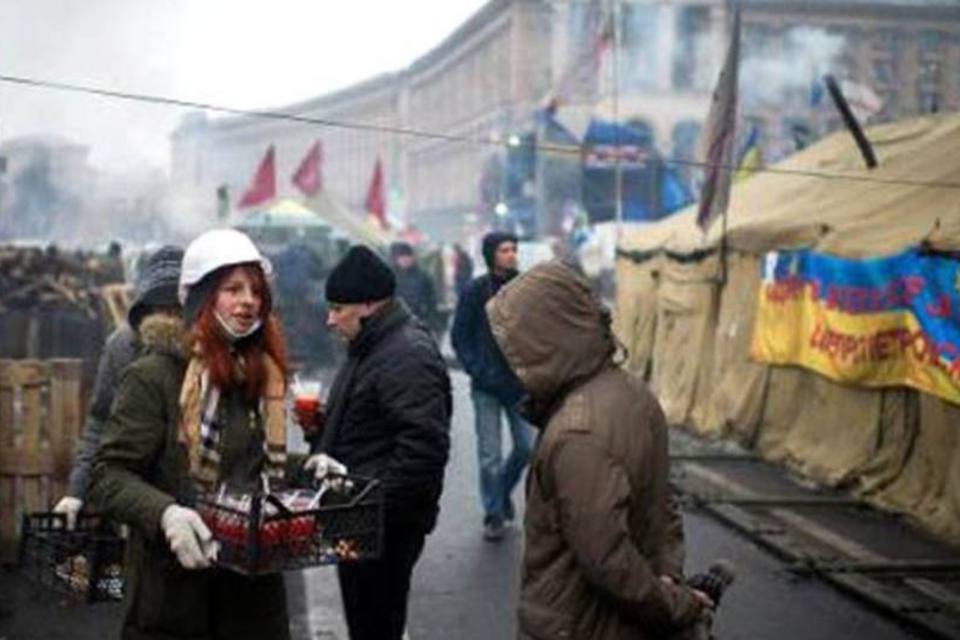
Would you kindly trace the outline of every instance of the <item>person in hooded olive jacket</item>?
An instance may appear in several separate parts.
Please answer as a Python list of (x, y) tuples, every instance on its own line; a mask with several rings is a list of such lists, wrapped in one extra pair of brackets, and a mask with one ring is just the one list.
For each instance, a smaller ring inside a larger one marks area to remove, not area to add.
[(643, 640), (684, 635), (697, 621), (709, 598), (684, 586), (682, 524), (668, 485), (667, 425), (658, 402), (641, 383), (614, 363), (615, 345), (608, 314), (593, 297), (586, 279), (565, 262), (553, 261), (534, 268), (503, 289), (487, 306), (493, 334), (528, 394), (524, 411), (541, 432), (530, 467), (525, 522), (525, 543), (518, 614), (519, 639)]
[[(489, 272), (471, 281), (461, 293), (457, 304), (451, 335), (452, 344), (458, 358), (471, 380), (471, 397), (474, 407), (481, 500), (484, 512), (483, 535), (487, 541), (498, 541), (504, 537), (504, 522), (514, 519), (514, 511), (511, 494), (521, 478), (530, 456), (532, 435), (530, 427), (515, 409), (523, 394), (520, 385), (507, 364), (491, 333), (484, 306), (503, 286), (517, 276), (517, 237), (507, 232), (491, 232), (484, 237), (482, 248)], [(506, 415), (513, 441), (513, 449), (505, 462), (501, 458), (501, 414)]]
[(87, 415), (82, 438), (69, 476), (67, 494), (58, 501), (53, 510), (66, 516), (68, 528), (73, 528), (78, 513), (82, 509), (89, 484), (91, 467), (97, 452), (104, 423), (108, 417), (117, 383), (123, 370), (136, 359), (141, 347), (138, 330), (142, 321), (155, 314), (180, 314), (180, 307), (177, 292), (183, 250), (177, 246), (162, 246), (148, 256), (137, 285), (136, 296), (128, 312), (128, 322), (120, 325), (106, 339), (98, 365), (91, 402)]
[(184, 320), (169, 316), (148, 317), (139, 325), (143, 354), (124, 371), (105, 425), (93, 470), (90, 498), (106, 515), (131, 527), (126, 560), (125, 613), (121, 636), (125, 640), (289, 639), (284, 583), (280, 573), (252, 578), (211, 566), (216, 561), (217, 543), (193, 506), (199, 491), (213, 491), (222, 483), (249, 490), (266, 478), (280, 482), (300, 460), (287, 460), (284, 407), (286, 363), (282, 336), (271, 310), (271, 295), (266, 279), (271, 267), (246, 236), (235, 230), (214, 230), (197, 237), (186, 250), (179, 283)]
[(378, 559), (337, 565), (346, 620), (352, 640), (400, 640), (404, 633), (411, 574), (424, 546), (426, 536), (435, 527), (450, 443), (449, 432), (452, 407), (451, 386), (445, 363), (428, 329), (395, 295), (396, 280), (389, 266), (367, 247), (353, 246), (327, 278), (328, 326), (347, 344), (348, 358), (335, 377), (324, 412), (316, 414), (318, 422), (304, 429), (313, 433), (312, 448), (320, 461), (313, 470), (318, 478), (328, 471), (372, 477), (380, 480), (385, 491), (384, 547)]

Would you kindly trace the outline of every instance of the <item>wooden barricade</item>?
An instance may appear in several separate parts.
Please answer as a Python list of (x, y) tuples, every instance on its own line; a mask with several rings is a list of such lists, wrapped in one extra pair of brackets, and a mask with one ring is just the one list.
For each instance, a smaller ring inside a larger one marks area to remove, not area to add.
[(111, 328), (114, 329), (127, 321), (127, 314), (132, 303), (134, 295), (133, 289), (130, 285), (124, 284), (113, 284), (100, 287), (100, 295), (106, 307), (107, 313), (111, 323)]
[(46, 510), (64, 493), (73, 458), (74, 447), (81, 433), (83, 417), (81, 396), (82, 360), (76, 359), (27, 360), (0, 359), (0, 560), (7, 563), (15, 558), (21, 513)]

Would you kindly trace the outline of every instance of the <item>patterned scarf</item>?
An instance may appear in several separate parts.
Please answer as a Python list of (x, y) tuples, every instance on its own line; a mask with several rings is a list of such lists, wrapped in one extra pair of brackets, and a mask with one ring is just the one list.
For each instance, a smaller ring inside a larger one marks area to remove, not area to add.
[[(181, 390), (179, 401), (181, 416), (179, 428), (179, 441), (187, 448), (190, 476), (203, 488), (210, 491), (215, 490), (219, 478), (221, 426), (215, 420), (221, 390), (210, 385), (207, 367), (199, 355), (194, 355), (188, 365)], [(265, 354), (266, 389), (258, 407), (258, 413), (263, 421), (265, 434), (264, 451), (266, 457), (265, 472), (270, 481), (283, 481), (286, 460), (286, 441), (285, 408), (286, 383), (281, 371), (272, 358)]]

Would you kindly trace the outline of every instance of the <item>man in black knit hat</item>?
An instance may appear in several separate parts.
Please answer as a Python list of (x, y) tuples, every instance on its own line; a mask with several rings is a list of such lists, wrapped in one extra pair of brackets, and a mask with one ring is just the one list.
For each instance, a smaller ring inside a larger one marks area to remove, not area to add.
[[(483, 536), (488, 542), (503, 539), (505, 522), (513, 520), (515, 516), (511, 496), (523, 473), (531, 454), (532, 429), (515, 409), (524, 393), (519, 382), (508, 365), (494, 339), (485, 309), (487, 303), (503, 286), (517, 275), (517, 238), (509, 233), (496, 231), (488, 234), (483, 239), (482, 251), (489, 272), (472, 280), (460, 294), (451, 333), (453, 347), (464, 369), (471, 379), (471, 396), (474, 406), (481, 500), (484, 511)], [(501, 443), (501, 413), (506, 415), (513, 441), (513, 448), (505, 462), (502, 458)]]
[(380, 559), (337, 566), (346, 618), (352, 640), (401, 640), (404, 631), (411, 574), (423, 548), (426, 535), (436, 526), (444, 470), (449, 454), (449, 432), (452, 404), (450, 381), (443, 358), (426, 327), (395, 297), (396, 281), (391, 268), (369, 248), (354, 245), (328, 276), (326, 287), (328, 310), (327, 324), (347, 345), (348, 358), (333, 381), (327, 405), (315, 424), (304, 427), (313, 432), (311, 449), (316, 456), (315, 476), (345, 472), (380, 479), (385, 492), (385, 531), (383, 552)]

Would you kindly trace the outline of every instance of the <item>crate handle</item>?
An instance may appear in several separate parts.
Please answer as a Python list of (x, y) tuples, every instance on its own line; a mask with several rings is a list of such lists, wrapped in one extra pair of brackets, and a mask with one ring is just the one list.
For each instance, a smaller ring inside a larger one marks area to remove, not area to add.
[(268, 502), (278, 509), (283, 515), (291, 515), (294, 513), (274, 494), (270, 493), (264, 495), (264, 500)]
[(361, 491), (348, 502), (337, 506), (340, 507), (350, 508), (355, 506), (364, 499), (375, 489), (379, 487), (380, 481), (374, 478), (367, 477), (348, 474), (330, 474), (326, 478), (341, 478), (345, 480), (351, 480), (355, 482), (360, 481), (366, 483)]

